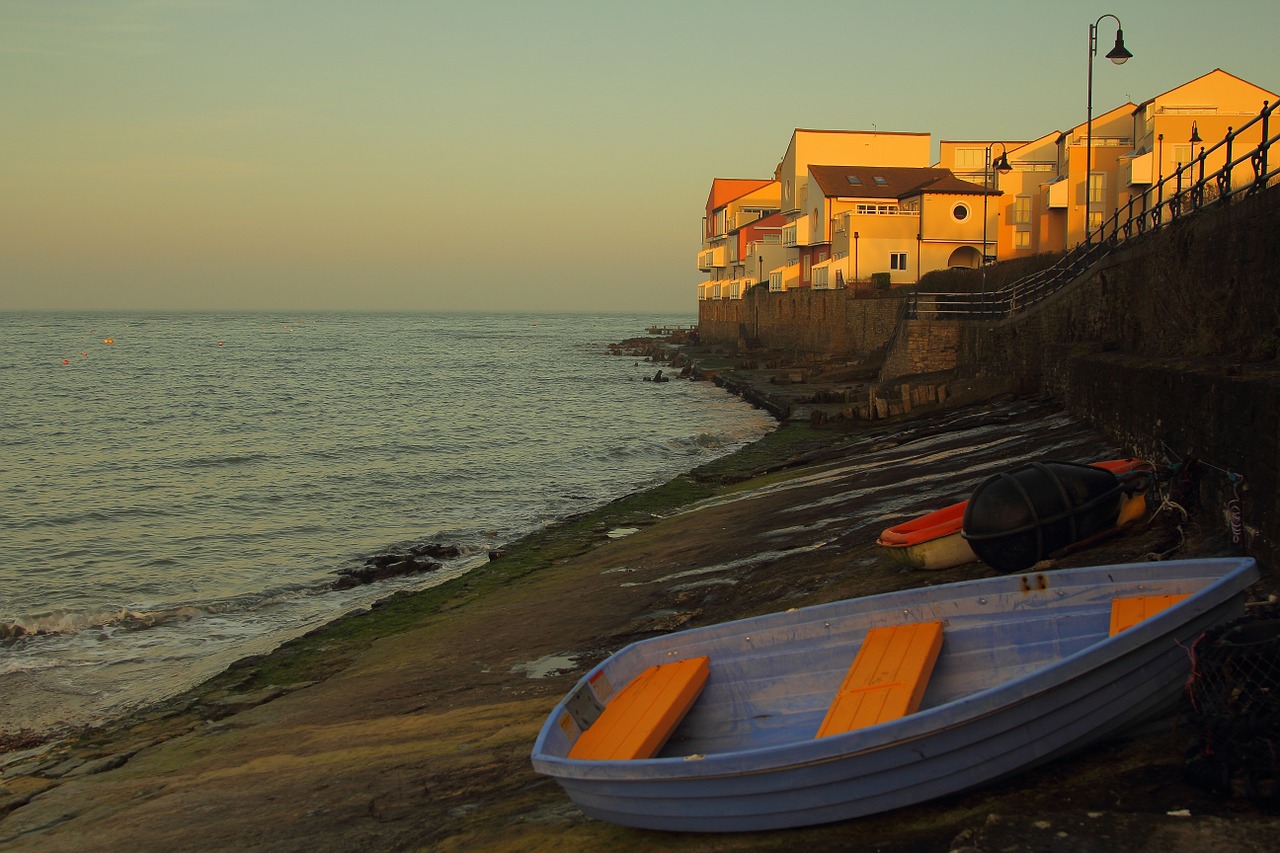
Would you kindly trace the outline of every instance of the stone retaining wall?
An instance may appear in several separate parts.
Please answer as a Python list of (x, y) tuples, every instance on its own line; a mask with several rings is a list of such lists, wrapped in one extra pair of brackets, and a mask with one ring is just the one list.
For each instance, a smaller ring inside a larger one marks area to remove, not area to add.
[(741, 339), (770, 349), (810, 354), (866, 354), (884, 346), (892, 334), (902, 309), (903, 298), (895, 295), (855, 296), (848, 290), (821, 290), (803, 289), (780, 292), (752, 289), (739, 300), (704, 300), (699, 302), (699, 334), (704, 344), (734, 348)]

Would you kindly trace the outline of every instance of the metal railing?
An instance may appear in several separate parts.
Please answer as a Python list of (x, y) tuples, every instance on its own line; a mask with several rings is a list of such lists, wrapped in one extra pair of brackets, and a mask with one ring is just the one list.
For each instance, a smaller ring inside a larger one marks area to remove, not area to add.
[[(1233, 197), (1258, 193), (1280, 174), (1280, 166), (1269, 166), (1269, 148), (1280, 139), (1280, 135), (1271, 131), (1271, 117), (1277, 106), (1264, 101), (1262, 112), (1238, 129), (1229, 128), (1223, 140), (1208, 149), (1202, 147), (1189, 163), (1179, 165), (1178, 170), (1119, 207), (1115, 214), (1086, 236), (1086, 240), (1067, 252), (1057, 264), (989, 292), (915, 292), (909, 300), (908, 318), (959, 319), (1001, 319), (1035, 304), (1067, 285), (1128, 240), (1156, 230), (1207, 207), (1228, 204)], [(1256, 125), (1260, 125), (1259, 145), (1241, 154), (1234, 153), (1237, 139)], [(1233, 183), (1233, 171), (1247, 163), (1250, 167), (1252, 179)], [(1205, 163), (1221, 149), (1223, 166), (1207, 175)]]

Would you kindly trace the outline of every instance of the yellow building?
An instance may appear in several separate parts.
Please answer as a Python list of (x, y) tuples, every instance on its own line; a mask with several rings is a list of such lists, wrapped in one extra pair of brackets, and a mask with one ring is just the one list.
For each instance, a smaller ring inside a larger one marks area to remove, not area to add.
[[(1222, 168), (1226, 160), (1225, 146), (1212, 150), (1233, 130), (1239, 130), (1262, 111), (1265, 102), (1274, 103), (1280, 96), (1219, 69), (1214, 70), (1140, 104), (1131, 114), (1135, 148), (1119, 159), (1119, 182), (1140, 208), (1144, 203), (1149, 208), (1156, 203), (1152, 190), (1164, 178), (1173, 177), (1162, 194), (1165, 199), (1177, 186), (1177, 171), (1182, 168), (1184, 185), (1201, 175), (1199, 154), (1204, 150), (1203, 173), (1210, 174)], [(1234, 156), (1256, 147), (1261, 140), (1261, 126), (1256, 124), (1240, 133), (1233, 142)], [(1252, 166), (1246, 161), (1233, 168), (1232, 184), (1236, 185), (1254, 178)]]
[(947, 169), (868, 166), (813, 166), (809, 167), (810, 220), (823, 223), (810, 231), (814, 256), (810, 271), (811, 286), (818, 289), (840, 288), (852, 282), (869, 280), (874, 273), (887, 273), (892, 284), (913, 284), (926, 272), (953, 266), (978, 267), (984, 231), (982, 215), (984, 197), (990, 196), (981, 186), (959, 179)]
[[(941, 141), (938, 163), (929, 167), (929, 134), (796, 129), (772, 180), (716, 183), (708, 203), (698, 267), (710, 277), (699, 286), (699, 298), (734, 298), (765, 279), (771, 290), (839, 287), (886, 272), (894, 284), (915, 283), (925, 271), (958, 266), (979, 266), (982, 262), (1070, 249), (1111, 220), (1122, 207), (1126, 213), (1148, 209), (1200, 176), (1216, 171), (1227, 161), (1226, 145), (1218, 145), (1233, 129), (1240, 134), (1232, 143), (1235, 154), (1256, 147), (1262, 136), (1259, 124), (1240, 130), (1280, 95), (1216, 69), (1140, 104), (1124, 103), (1064, 132), (1052, 131), (1032, 140)], [(1233, 169), (1232, 186), (1254, 179), (1252, 165), (1245, 160)], [(741, 229), (766, 216), (775, 217), (748, 232)], [(1206, 199), (1218, 190), (1206, 186)]]
[(795, 129), (775, 175), (781, 186), (781, 208), (786, 221), (783, 233), (783, 243), (787, 250), (784, 264), (769, 270), (771, 289), (778, 290), (812, 286), (812, 266), (830, 258), (827, 224), (828, 219), (822, 194), (813, 185), (809, 170), (815, 164), (851, 164), (886, 167), (928, 167), (932, 137), (925, 133), (862, 131), (834, 131)]

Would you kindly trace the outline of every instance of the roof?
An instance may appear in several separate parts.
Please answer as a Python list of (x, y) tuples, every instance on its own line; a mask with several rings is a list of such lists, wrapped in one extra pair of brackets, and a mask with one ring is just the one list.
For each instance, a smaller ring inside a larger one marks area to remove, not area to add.
[(708, 211), (721, 207), (736, 199), (767, 186), (774, 181), (770, 179), (754, 179), (714, 178), (707, 202)]
[(871, 198), (900, 199), (926, 193), (971, 194), (1000, 194), (995, 190), (988, 190), (981, 186), (958, 178), (946, 168), (811, 165), (809, 169), (825, 196), (839, 198)]
[(1223, 76), (1231, 78), (1236, 81), (1255, 88), (1274, 97), (1280, 97), (1266, 89), (1220, 68), (1214, 69), (1144, 101), (1139, 104), (1132, 111), (1136, 113), (1157, 100), (1167, 96), (1181, 88), (1189, 86), (1199, 81), (1212, 76)]

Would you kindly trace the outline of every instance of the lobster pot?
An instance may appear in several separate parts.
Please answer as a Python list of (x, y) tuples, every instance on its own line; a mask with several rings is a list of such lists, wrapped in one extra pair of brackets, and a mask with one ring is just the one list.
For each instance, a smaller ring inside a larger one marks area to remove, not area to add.
[(1195, 665), (1188, 687), (1193, 728), (1199, 736), (1199, 749), (1189, 757), (1186, 769), (1189, 780), (1219, 793), (1275, 802), (1280, 796), (1280, 608), (1274, 604), (1262, 606), (1248, 616), (1207, 631), (1194, 645)]
[(1121, 481), (1109, 471), (1084, 464), (1049, 461), (1028, 464), (991, 476), (975, 489), (964, 512), (962, 533), (979, 559), (1001, 572), (1021, 571), (1056, 552), (1105, 532), (1115, 526), (1123, 498)]

